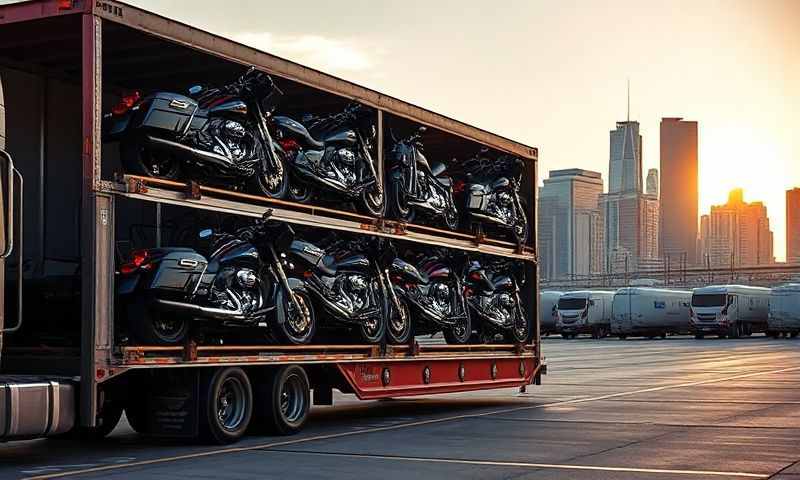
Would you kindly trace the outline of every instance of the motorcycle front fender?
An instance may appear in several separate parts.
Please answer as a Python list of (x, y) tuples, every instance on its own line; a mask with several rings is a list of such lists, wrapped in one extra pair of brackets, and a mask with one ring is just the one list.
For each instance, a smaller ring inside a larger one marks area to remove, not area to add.
[[(281, 325), (286, 322), (287, 316), (286, 307), (290, 301), (283, 287), (278, 282), (278, 286), (275, 290), (274, 303), (276, 310), (276, 314), (275, 319), (277, 324)], [(305, 283), (301, 280), (293, 277), (287, 277), (287, 282), (292, 291), (298, 291), (308, 293)]]

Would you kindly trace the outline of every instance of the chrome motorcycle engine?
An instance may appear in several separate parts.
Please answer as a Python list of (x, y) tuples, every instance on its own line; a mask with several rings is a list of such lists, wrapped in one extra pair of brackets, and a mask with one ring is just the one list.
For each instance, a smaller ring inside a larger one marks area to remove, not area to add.
[(351, 274), (337, 278), (333, 288), (337, 294), (337, 299), (335, 303), (348, 312), (353, 313), (365, 309), (373, 304), (373, 297), (374, 293), (371, 288), (369, 278), (363, 275), (357, 274)]
[(351, 149), (341, 148), (337, 150), (330, 149), (326, 154), (325, 159), (321, 166), (322, 174), (327, 177), (337, 181), (345, 185), (354, 185), (357, 179), (355, 167), (357, 162), (357, 156)]
[(428, 294), (431, 306), (444, 315), (449, 315), (451, 310), (451, 289), (446, 283), (437, 282), (430, 286)]
[(247, 268), (239, 268), (227, 267), (217, 277), (210, 291), (210, 301), (218, 307), (234, 311), (238, 310), (245, 314), (259, 310), (263, 305), (264, 301), (261, 290), (259, 278), (254, 270)]
[(210, 121), (205, 129), (198, 133), (194, 141), (201, 149), (213, 152), (228, 159), (246, 175), (254, 174), (253, 166), (246, 163), (255, 159), (256, 140), (244, 124), (233, 120), (217, 118)]
[(489, 214), (499, 219), (506, 225), (513, 225), (516, 221), (513, 196), (504, 190), (499, 192), (495, 193), (486, 208)]

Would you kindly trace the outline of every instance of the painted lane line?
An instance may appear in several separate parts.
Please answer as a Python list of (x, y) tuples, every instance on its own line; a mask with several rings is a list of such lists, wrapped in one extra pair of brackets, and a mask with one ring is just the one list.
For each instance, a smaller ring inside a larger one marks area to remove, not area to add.
[(380, 432), (435, 424), (465, 419), (478, 418), (505, 413), (583, 403), (671, 389), (680, 388), (716, 383), (762, 375), (768, 375), (793, 371), (800, 371), (800, 367), (789, 367), (775, 370), (741, 374), (728, 377), (691, 382), (674, 385), (669, 385), (603, 395), (595, 397), (581, 398), (549, 403), (510, 408), (485, 412), (424, 420), (381, 427), (367, 428), (344, 432), (326, 434), (244, 447), (235, 447), (139, 461), (122, 464), (116, 464), (31, 477), (26, 480), (40, 480), (113, 470), (117, 469), (153, 465), (176, 461), (193, 459), (225, 454), (265, 449), (315, 441), (346, 437), (356, 435)]
[(656, 474), (698, 476), (720, 476), (728, 478), (734, 477), (767, 479), (770, 474), (759, 474), (739, 472), (696, 470), (664, 469), (625, 467), (617, 467), (582, 465), (538, 463), (458, 459), (446, 458), (415, 457), (384, 455), (336, 453), (290, 450), (270, 450), (275, 452), (295, 454), (370, 459), (427, 463), (462, 464), (468, 465), (545, 469), (575, 470)]

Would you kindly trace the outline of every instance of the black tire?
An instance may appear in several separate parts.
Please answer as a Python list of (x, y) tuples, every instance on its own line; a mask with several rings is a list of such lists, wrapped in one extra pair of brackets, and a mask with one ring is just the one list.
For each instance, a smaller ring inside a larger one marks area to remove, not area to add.
[(253, 190), (269, 198), (282, 199), (286, 196), (289, 186), (289, 180), (288, 169), (284, 162), (278, 160), (278, 169), (281, 171), (266, 173), (259, 166), (256, 173), (250, 182)]
[(372, 277), (373, 289), (376, 293), (382, 306), (380, 313), (377, 317), (363, 321), (359, 328), (361, 335), (363, 341), (369, 344), (375, 344), (380, 342), (386, 334), (388, 321), (389, 309), (387, 300), (377, 279)]
[(142, 395), (137, 398), (129, 401), (130, 403), (125, 408), (125, 413), (128, 423), (134, 431), (140, 434), (148, 434), (147, 421), (147, 406)]
[(516, 315), (517, 327), (513, 328), (512, 329), (511, 335), (505, 336), (514, 343), (524, 343), (528, 341), (529, 331), (529, 327), (527, 319), (522, 316), (519, 313)]
[(150, 147), (142, 136), (135, 135), (122, 140), (120, 144), (120, 154), (122, 166), (125, 173), (142, 176), (174, 180), (180, 177), (181, 166), (180, 161), (174, 154), (164, 150), (157, 150)]
[(287, 199), (296, 203), (307, 204), (311, 203), (316, 193), (315, 189), (310, 185), (290, 175), (289, 185), (287, 189)]
[(458, 320), (457, 324), (452, 328), (444, 330), (443, 333), (446, 343), (454, 345), (463, 345), (469, 343), (472, 333), (473, 328), (471, 320), (471, 314), (469, 305), (465, 305), (464, 317)]
[(256, 398), (257, 402), (256, 415), (257, 424), (259, 428), (279, 435), (289, 435), (294, 434), (301, 430), (307, 420), (311, 402), (310, 386), (307, 374), (302, 367), (295, 365), (285, 365), (277, 368), (269, 372), (265, 381), (258, 382), (256, 390)]
[(188, 334), (190, 323), (186, 317), (160, 312), (148, 305), (149, 299), (141, 297), (132, 299), (126, 304), (126, 316), (129, 329), (136, 342), (142, 345), (153, 345), (160, 346), (181, 344)]
[(695, 334), (695, 339), (704, 339), (704, 334)]
[(790, 337), (793, 338), (797, 338), (800, 333), (800, 332), (796, 331), (794, 331), (790, 333)]
[(403, 297), (398, 295), (397, 299), (400, 306), (400, 310), (395, 306), (393, 301), (390, 301), (389, 316), (387, 332), (387, 339), (389, 343), (398, 345), (407, 344), (412, 334), (412, 321), (411, 312), (409, 308), (408, 303)]
[(623, 334), (622, 334), (617, 337), (621, 340), (625, 340), (627, 339), (627, 335)]
[(383, 188), (380, 188), (376, 182), (370, 189), (365, 189), (361, 196), (361, 207), (364, 213), (371, 216), (379, 218), (384, 216), (386, 208), (386, 193)]
[(299, 315), (289, 297), (282, 292), (278, 300), (281, 310), (279, 314), (283, 321), (276, 322), (274, 330), (275, 335), (280, 342), (293, 345), (303, 345), (311, 343), (316, 334), (317, 326), (317, 318), (315, 308), (312, 299), (307, 291), (302, 288), (294, 288), (293, 293), (298, 303), (303, 310), (304, 315)]
[(569, 339), (571, 338), (571, 334), (567, 333), (562, 333), (561, 335), (563, 339)]
[(199, 421), (202, 439), (218, 444), (227, 444), (237, 441), (244, 434), (248, 427), (253, 413), (253, 393), (249, 379), (243, 370), (237, 366), (226, 368), (217, 368), (204, 372), (201, 376)]
[(390, 185), (392, 202), (392, 213), (396, 218), (398, 220), (408, 223), (412, 223), (415, 217), (415, 210), (405, 201), (406, 195), (402, 185), (397, 181), (390, 181)]
[(123, 406), (119, 402), (113, 401), (108, 401), (103, 404), (101, 411), (98, 414), (96, 427), (81, 427), (79, 431), (79, 438), (90, 441), (98, 441), (103, 439), (109, 435), (116, 427), (120, 421), (123, 410)]

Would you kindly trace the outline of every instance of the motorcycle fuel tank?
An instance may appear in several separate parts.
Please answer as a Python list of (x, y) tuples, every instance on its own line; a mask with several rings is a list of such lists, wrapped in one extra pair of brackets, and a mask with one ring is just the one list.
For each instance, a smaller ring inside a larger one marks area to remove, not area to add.
[(394, 259), (390, 267), (390, 270), (393, 274), (398, 275), (403, 279), (412, 281), (416, 283), (425, 284), (427, 282), (417, 269), (412, 265), (400, 259)]
[(309, 266), (315, 267), (326, 253), (323, 250), (308, 242), (301, 240), (294, 240), (291, 244), (288, 250), (292, 254), (303, 261)]
[(350, 146), (355, 144), (357, 140), (357, 136), (354, 130), (350, 129), (339, 129), (333, 131), (325, 136), (324, 143), (327, 144), (336, 144)]

